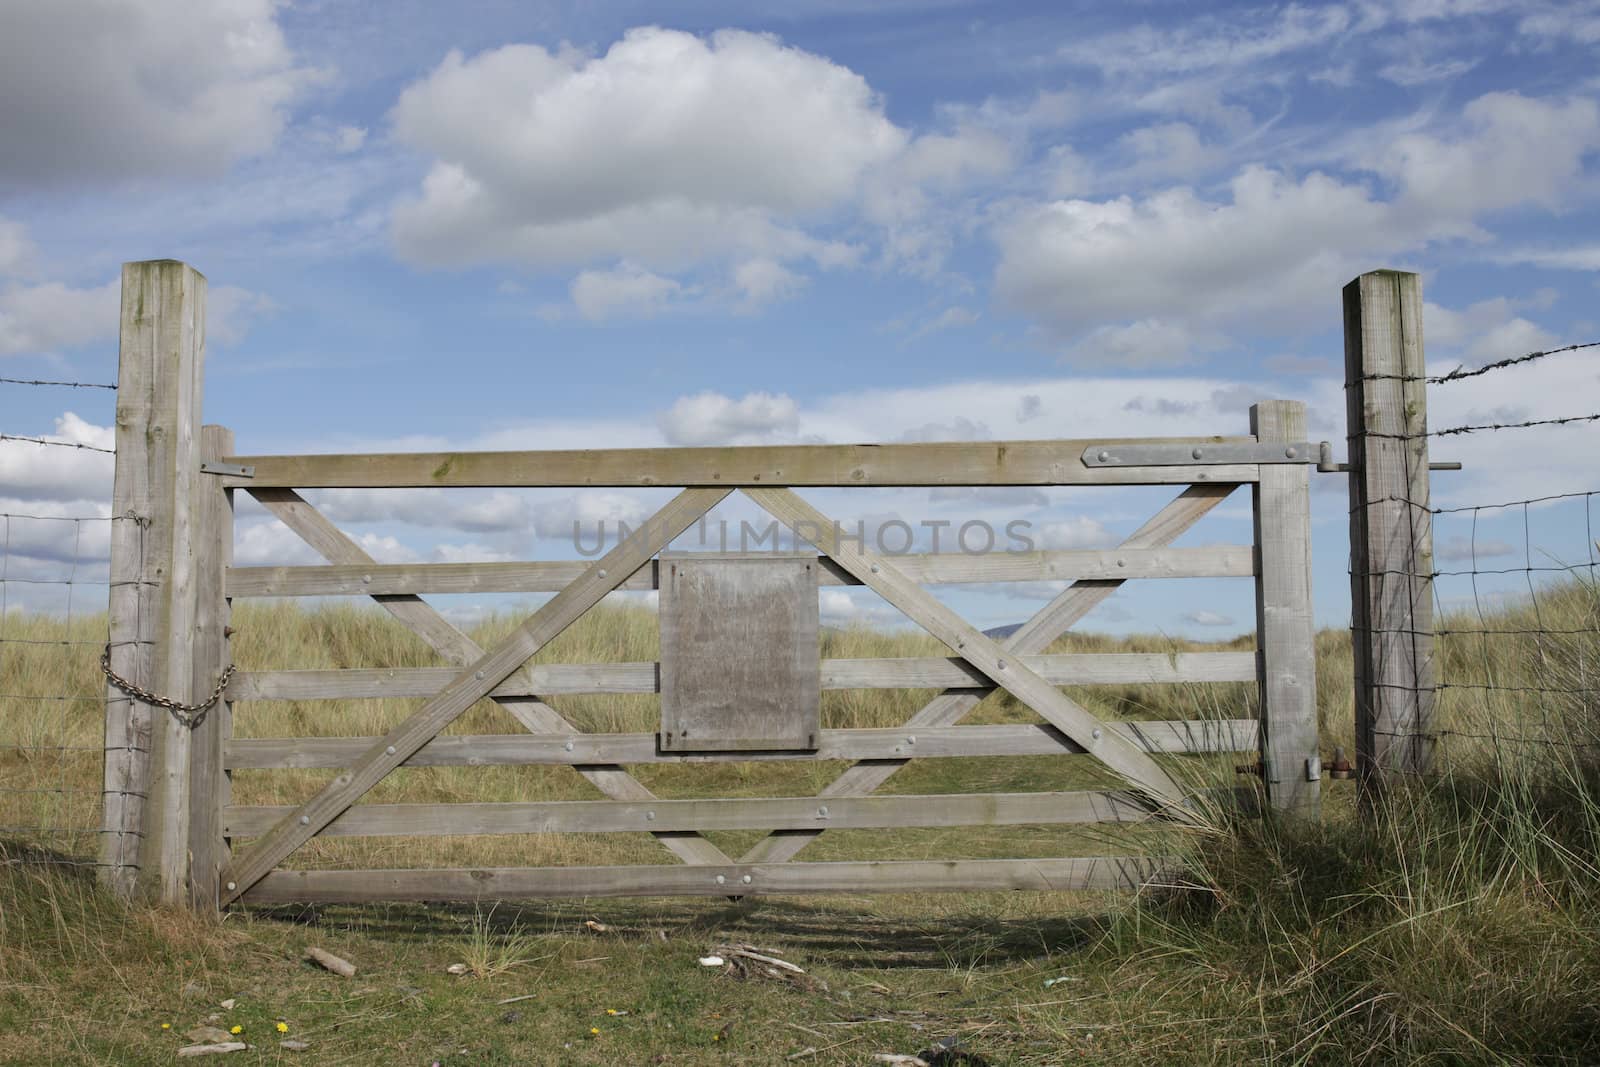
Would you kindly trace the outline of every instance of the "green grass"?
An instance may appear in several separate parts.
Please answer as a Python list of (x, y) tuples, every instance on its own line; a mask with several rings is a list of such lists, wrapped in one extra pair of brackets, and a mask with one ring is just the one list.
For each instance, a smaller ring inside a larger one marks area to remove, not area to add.
[[(222, 924), (108, 901), (81, 869), (40, 864), (24, 844), (9, 845), (0, 872), (0, 1063), (171, 1063), (183, 1032), (215, 1013), (257, 1047), (223, 1062), (693, 1064), (871, 1063), (874, 1052), (914, 1053), (950, 1036), (994, 1064), (1139, 1063), (1600, 1063), (1600, 748), (1593, 673), (1600, 662), (1600, 595), (1580, 584), (1540, 595), (1543, 626), (1579, 632), (1531, 639), (1461, 633), (1440, 643), (1446, 681), (1586, 692), (1444, 691), (1441, 774), (1426, 785), (1395, 792), (1378, 820), (1358, 816), (1350, 785), (1330, 783), (1320, 825), (1278, 825), (1213, 811), (1210, 829), (1185, 838), (1186, 884), (1134, 894), (857, 895), (770, 901), (578, 901), (530, 905), (341, 907), (234, 912)], [(1, 718), (0, 815), (93, 826), (93, 801), (19, 800), (22, 783), (95, 784), (99, 759), (48, 756), (43, 745), (98, 742), (94, 666), (42, 645), (38, 654), (6, 657), (0, 692), (49, 694), (67, 686), (92, 698), (77, 706), (8, 701)], [(239, 656), (247, 667), (431, 664), (413, 639), (371, 612), (240, 611)], [(559, 840), (495, 838), (324, 841), (297, 862), (332, 866), (665, 861), (658, 844), (621, 834)], [(1098, 854), (1145, 846), (1095, 830), (1004, 830), (826, 834), (803, 858)], [(384, 799), (526, 799), (595, 795), (566, 768), (444, 768), (403, 772)], [(1096, 777), (1071, 758), (916, 762), (890, 784), (898, 792), (1075, 787)], [(1077, 694), (1101, 714), (1149, 718), (1251, 715), (1249, 686), (1117, 686)], [(666, 795), (753, 795), (815, 790), (830, 767), (722, 764), (651, 769), (645, 780)], [(405, 713), (408, 702), (240, 706), (241, 735), (373, 733)], [(654, 630), (647, 615), (599, 612), (544, 654), (586, 661), (654, 659)], [(1326, 746), (1350, 744), (1349, 646), (1341, 633), (1318, 635), (1319, 707)], [(697, 965), (697, 958), (727, 942), (749, 942), (806, 968), (816, 985), (742, 978)], [(925, 693), (829, 693), (828, 725), (890, 725), (912, 712)], [(653, 699), (556, 699), (559, 709), (589, 729), (649, 729)], [(936, 647), (913, 636), (831, 632), (825, 656), (929, 655)], [(259, 771), (238, 784), (251, 803), (303, 797), (318, 775)], [(341, 980), (302, 960), (311, 943), (356, 962), (358, 976)], [(1181, 761), (1193, 775), (1232, 786), (1231, 758)], [(1077, 637), (1076, 649), (1172, 648), (1171, 642)], [(475, 707), (455, 730), (510, 730), (494, 707)], [(1013, 701), (992, 697), (975, 721), (1027, 721)], [(272, 1025), (282, 1019), (310, 1051), (282, 1053)], [(1529, 621), (1512, 608), (1486, 627), (1511, 630)], [(490, 642), (499, 620), (474, 635)]]

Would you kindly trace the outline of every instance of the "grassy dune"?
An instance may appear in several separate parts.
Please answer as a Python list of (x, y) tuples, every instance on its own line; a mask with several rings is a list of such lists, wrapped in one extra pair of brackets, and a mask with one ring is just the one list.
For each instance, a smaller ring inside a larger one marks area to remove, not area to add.
[[(1132, 895), (1060, 894), (855, 896), (762, 902), (593, 901), (491, 908), (369, 907), (235, 915), (220, 926), (106, 901), (81, 871), (21, 863), (0, 865), (0, 1062), (169, 1063), (185, 1029), (217, 1012), (256, 1047), (235, 1060), (280, 1063), (276, 1020), (313, 1045), (300, 1059), (320, 1063), (433, 1063), (868, 1063), (875, 1052), (913, 1053), (952, 1035), (992, 1063), (1590, 1063), (1600, 1058), (1600, 593), (1579, 584), (1541, 594), (1539, 606), (1443, 621), (1440, 777), (1394, 795), (1377, 821), (1357, 818), (1349, 785), (1329, 782), (1320, 826), (1274, 826), (1216, 810), (1207, 831), (1154, 844), (1124, 830), (863, 831), (825, 835), (803, 858), (1104, 854), (1148, 847), (1183, 848), (1193, 884)], [(0, 701), (0, 824), (93, 828), (99, 775), (100, 688), (92, 645), (6, 645), (0, 664), (0, 694), (79, 697)], [(385, 617), (366, 611), (244, 607), (237, 614), (237, 653), (244, 668), (430, 665), (432, 655)], [(295, 862), (321, 866), (666, 862), (665, 852), (640, 834), (575, 837), (343, 839), (319, 842)], [(375, 800), (578, 799), (596, 793), (567, 768), (435, 768), (400, 771)], [(1106, 780), (1073, 756), (1031, 759), (923, 761), (891, 780), (895, 792), (1073, 788)], [(837, 768), (801, 763), (640, 768), (642, 779), (665, 796), (814, 793)], [(373, 734), (397, 720), (415, 701), (239, 704), (239, 736)], [(1072, 694), (1100, 714), (1134, 719), (1253, 715), (1249, 685), (1096, 687)], [(541, 657), (590, 662), (654, 659), (656, 630), (648, 613), (611, 608), (591, 615)], [(1350, 743), (1349, 646), (1342, 632), (1318, 635), (1319, 707), (1326, 751)], [(802, 965), (827, 987), (737, 978), (697, 966), (695, 958), (726, 941), (750, 941)], [(900, 723), (930, 694), (882, 691), (825, 694), (826, 726), (876, 726)], [(557, 708), (588, 730), (653, 729), (654, 697), (554, 697)], [(851, 630), (826, 634), (827, 657), (940, 654), (930, 639)], [(314, 791), (326, 772), (248, 772), (235, 782), (241, 803), (289, 803)], [(10, 619), (7, 638), (99, 640), (104, 620)], [(308, 943), (322, 944), (362, 965), (355, 981), (336, 979), (298, 961)], [(1080, 637), (1053, 651), (1175, 650), (1170, 640)], [(1198, 782), (1233, 786), (1233, 756), (1173, 761)], [(450, 732), (513, 731), (500, 710), (475, 707)], [(1031, 713), (995, 696), (970, 721), (1032, 721)], [(10, 833), (7, 858), (32, 858), (25, 835)], [(512, 621), (492, 619), (473, 634), (487, 644)], [(1531, 637), (1481, 631), (1536, 629), (1573, 632)], [(717, 835), (732, 850), (752, 835)]]

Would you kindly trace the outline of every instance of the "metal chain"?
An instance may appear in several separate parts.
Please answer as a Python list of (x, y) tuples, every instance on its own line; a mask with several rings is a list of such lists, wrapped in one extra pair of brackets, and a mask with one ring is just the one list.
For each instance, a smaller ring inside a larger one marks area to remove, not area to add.
[(231, 663), (225, 668), (208, 698), (198, 703), (186, 704), (156, 694), (120, 676), (109, 666), (110, 647), (108, 643), (105, 647), (99, 662), (101, 670), (112, 685), (145, 703), (168, 709), (177, 721), (192, 730), (202, 722), (210, 708), (217, 703), (235, 672), (236, 665)]

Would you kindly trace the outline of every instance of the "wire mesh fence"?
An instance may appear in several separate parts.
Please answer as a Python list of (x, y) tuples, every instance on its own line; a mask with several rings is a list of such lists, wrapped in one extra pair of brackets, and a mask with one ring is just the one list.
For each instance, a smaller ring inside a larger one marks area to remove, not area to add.
[[(1578, 487), (1512, 499), (1438, 506), (1410, 499), (1400, 502), (1432, 526), (1433, 567), (1396, 576), (1425, 579), (1432, 590), (1435, 670), (1433, 728), (1423, 735), (1443, 769), (1464, 761), (1530, 761), (1600, 749), (1600, 594), (1596, 510), (1600, 489)], [(1600, 413), (1583, 412), (1547, 418), (1488, 418), (1415, 434), (1368, 434), (1407, 441), (1472, 434), (1570, 434), (1575, 427), (1600, 423)], [(1424, 379), (1383, 375), (1441, 388), (1492, 373), (1505, 382), (1504, 396), (1515, 395), (1516, 376), (1549, 359), (1584, 360), (1600, 342), (1588, 342), (1517, 356)], [(1407, 464), (1417, 463), (1421, 450), (1405, 449)], [(1572, 446), (1565, 441), (1550, 446), (1549, 455)]]
[[(98, 661), (106, 640), (111, 529), (115, 523), (108, 502), (102, 507), (69, 504), (0, 484), (5, 510), (0, 512), (0, 861), (7, 864), (44, 862), (89, 866), (97, 864), (102, 811), (105, 687)], [(38, 469), (40, 457), (58, 448), (110, 454), (114, 450), (60, 436), (0, 434), (16, 470)], [(0, 378), (0, 385), (10, 388), (62, 387), (86, 391), (115, 390), (115, 385), (55, 380)]]

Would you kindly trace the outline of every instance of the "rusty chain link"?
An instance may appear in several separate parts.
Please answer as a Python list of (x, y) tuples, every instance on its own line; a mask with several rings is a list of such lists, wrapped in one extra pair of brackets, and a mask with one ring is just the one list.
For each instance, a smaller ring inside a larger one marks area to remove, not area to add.
[(110, 648), (109, 643), (103, 651), (99, 664), (103, 673), (113, 686), (145, 703), (168, 709), (178, 722), (192, 730), (202, 722), (210, 708), (218, 703), (237, 666), (231, 663), (227, 666), (207, 699), (193, 704), (186, 704), (156, 694), (122, 677), (111, 668), (109, 660)]

